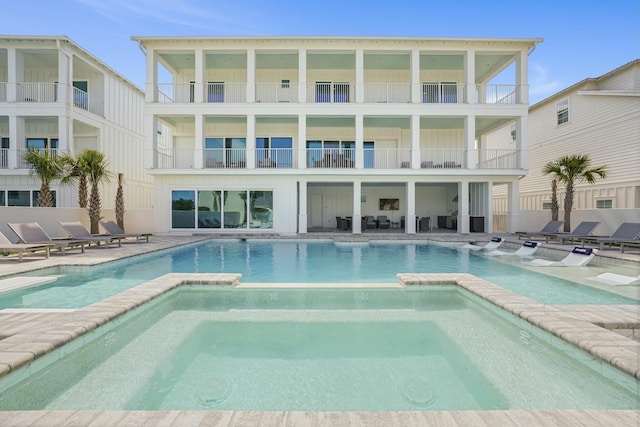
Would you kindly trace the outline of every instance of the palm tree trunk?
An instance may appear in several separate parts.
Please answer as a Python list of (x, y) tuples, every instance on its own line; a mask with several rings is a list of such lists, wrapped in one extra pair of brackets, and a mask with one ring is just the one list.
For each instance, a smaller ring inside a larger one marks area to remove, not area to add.
[(116, 221), (119, 227), (123, 230), (125, 230), (124, 223), (124, 219), (125, 207), (123, 189), (123, 174), (119, 172), (118, 177), (118, 186), (116, 195), (115, 206), (115, 211)]
[(38, 195), (38, 207), (53, 207), (53, 198), (49, 184), (43, 180), (41, 184), (40, 191)]
[(90, 219), (90, 226), (92, 234), (99, 234), (99, 221), (101, 218), (101, 203), (98, 185), (97, 182), (92, 185), (89, 203), (88, 211), (88, 215)]
[(573, 202), (574, 194), (574, 185), (573, 181), (569, 180), (566, 184), (566, 189), (564, 201), (564, 232), (571, 232), (571, 214)]
[(559, 213), (559, 208), (557, 194), (557, 180), (553, 179), (552, 183), (551, 208), (552, 220), (555, 221), (559, 220), (558, 219)]

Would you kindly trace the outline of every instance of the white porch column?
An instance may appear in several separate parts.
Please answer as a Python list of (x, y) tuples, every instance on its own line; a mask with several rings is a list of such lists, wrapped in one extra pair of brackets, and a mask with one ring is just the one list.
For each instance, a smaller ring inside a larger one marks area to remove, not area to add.
[(364, 169), (364, 116), (361, 114), (357, 114), (355, 117), (355, 169)]
[(528, 104), (529, 102), (528, 70), (528, 50), (522, 50), (516, 60), (516, 75), (517, 97), (517, 103), (524, 104)]
[(465, 92), (465, 96), (464, 103), (476, 103), (475, 94), (475, 51), (469, 50), (465, 52), (464, 61)]
[(364, 92), (365, 88), (364, 83), (364, 53), (363, 49), (357, 49), (355, 53), (355, 70), (356, 74), (355, 101), (357, 103), (364, 103)]
[(157, 81), (158, 75), (158, 65), (157, 56), (156, 52), (152, 49), (147, 48), (146, 55), (146, 80), (145, 101), (150, 103), (157, 102), (157, 92), (156, 87), (158, 83)]
[(298, 117), (298, 133), (297, 156), (297, 169), (303, 169), (307, 168), (307, 161), (306, 138), (306, 115), (300, 114)]
[(458, 228), (457, 233), (469, 233), (470, 231), (469, 199), (469, 183), (465, 181), (458, 183)]
[(516, 168), (525, 170), (529, 168), (528, 155), (528, 116), (523, 116), (516, 120)]
[[(62, 115), (58, 115), (58, 149), (60, 153), (69, 153), (72, 146), (70, 143), (70, 139), (72, 134), (71, 125), (71, 121), (69, 117)], [(103, 136), (101, 131), (98, 140), (99, 140), (98, 147), (102, 145), (100, 143)]]
[(202, 169), (204, 166), (204, 150), (205, 128), (205, 119), (203, 115), (197, 114), (194, 118), (195, 122), (194, 124), (195, 130), (194, 134), (194, 138), (193, 169)]
[(508, 221), (508, 226), (507, 232), (512, 233), (520, 229), (520, 219), (519, 196), (519, 181), (517, 179), (507, 185)]
[(300, 49), (298, 52), (298, 60), (299, 64), (298, 75), (299, 86), (298, 87), (298, 103), (306, 103), (307, 85), (307, 49)]
[(475, 116), (470, 115), (465, 118), (464, 127), (465, 125), (464, 133), (465, 155), (463, 167), (469, 169), (477, 169), (477, 150), (475, 144)]
[(254, 169), (256, 166), (255, 162), (256, 154), (256, 119), (255, 115), (247, 115), (246, 118), (246, 169)]
[(422, 103), (421, 95), (422, 89), (421, 90), (420, 67), (420, 51), (416, 49), (411, 51), (411, 103), (418, 104)]
[(11, 115), (9, 117), (9, 140), (10, 144), (8, 156), (8, 169), (16, 169), (21, 162), (22, 164), (22, 159), (18, 159), (18, 148), (26, 148), (25, 131), (25, 118)]
[(206, 99), (204, 94), (207, 89), (207, 84), (205, 74), (205, 60), (204, 51), (201, 49), (195, 49), (195, 75), (194, 98), (194, 103), (203, 103)]
[(7, 50), (8, 69), (7, 70), (7, 102), (15, 102), (17, 98), (17, 91), (18, 73), (23, 71), (23, 66), (22, 55), (17, 53), (16, 49), (13, 47), (8, 47)]
[(362, 230), (361, 229), (361, 181), (353, 181), (353, 203), (352, 226), (352, 234), (361, 234)]
[(412, 115), (411, 118), (411, 169), (420, 169), (421, 157), (421, 143), (420, 138), (421, 134), (420, 123), (420, 115)]
[(410, 234), (416, 234), (416, 223), (415, 200), (416, 199), (415, 192), (415, 181), (408, 181), (406, 184), (406, 199), (407, 209), (405, 217), (405, 233)]
[(71, 89), (71, 82), (70, 82), (72, 70), (72, 65), (71, 60), (68, 55), (64, 52), (61, 46), (58, 51), (58, 79), (57, 98), (57, 102), (65, 104), (72, 98), (69, 93)]
[(255, 49), (249, 48), (251, 49), (247, 49), (247, 77), (246, 98), (246, 102), (250, 103), (254, 103), (256, 99), (256, 54)]
[(299, 202), (298, 211), (299, 212), (298, 219), (298, 234), (307, 234), (307, 181), (298, 181), (298, 198)]
[(493, 182), (489, 181), (487, 184), (487, 193), (486, 198), (487, 196), (486, 206), (487, 206), (485, 218), (485, 232), (489, 233), (493, 233), (493, 214), (494, 210), (493, 199)]
[(144, 129), (146, 137), (144, 140), (144, 165), (145, 169), (155, 169), (158, 167), (157, 160), (157, 118), (153, 115), (148, 114), (144, 116)]

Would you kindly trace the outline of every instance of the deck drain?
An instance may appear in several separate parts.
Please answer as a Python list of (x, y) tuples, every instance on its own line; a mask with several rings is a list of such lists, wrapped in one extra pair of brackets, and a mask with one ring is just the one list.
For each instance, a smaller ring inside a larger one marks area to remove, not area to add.
[(209, 380), (196, 389), (194, 398), (199, 405), (205, 408), (209, 408), (220, 405), (230, 397), (232, 390), (232, 383), (225, 378), (215, 377)]
[(414, 378), (410, 378), (403, 381), (399, 386), (399, 390), (401, 395), (406, 402), (412, 405), (422, 407), (424, 408), (429, 406), (436, 400), (436, 394), (426, 382), (422, 380)]

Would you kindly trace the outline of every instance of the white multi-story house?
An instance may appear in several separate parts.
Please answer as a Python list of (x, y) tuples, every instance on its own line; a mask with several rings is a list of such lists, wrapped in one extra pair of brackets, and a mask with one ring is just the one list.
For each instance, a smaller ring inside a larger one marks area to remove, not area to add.
[[(640, 60), (635, 60), (596, 78), (587, 78), (533, 105), (529, 112), (529, 155), (530, 169), (528, 175), (520, 181), (520, 217), (534, 229), (550, 220), (551, 194), (551, 177), (542, 173), (544, 165), (565, 155), (588, 154), (594, 166), (607, 165), (607, 178), (592, 184), (581, 182), (576, 184), (571, 224), (573, 229), (581, 220), (600, 221), (596, 234), (610, 235), (622, 222), (640, 222)], [(489, 146), (503, 148), (516, 145), (517, 133), (514, 124), (509, 124), (494, 133), (489, 139)], [(496, 211), (508, 211), (506, 194), (497, 189), (494, 194)], [(564, 192), (560, 184), (558, 196), (561, 210)], [(559, 220), (564, 218), (561, 211)]]
[[(101, 186), (102, 207), (106, 209), (114, 207), (118, 173), (123, 173), (125, 181), (125, 201), (128, 209), (150, 209), (153, 204), (153, 178), (142, 168), (144, 152), (144, 92), (65, 36), (0, 36), (0, 207), (23, 207), (36, 206), (40, 182), (23, 158), (28, 148), (49, 149), (54, 153), (78, 153), (85, 149), (94, 149), (103, 152), (113, 175), (110, 182)], [(52, 184), (55, 205), (60, 208), (77, 208), (77, 188), (73, 186), (62, 186), (57, 181)]]
[[(513, 205), (510, 227), (516, 228), (518, 181), (527, 171), (528, 56), (542, 39), (501, 39), (298, 37), (132, 37), (146, 53), (147, 75), (145, 111), (146, 168), (155, 180), (156, 232), (265, 231), (296, 234), (318, 229), (350, 229), (354, 233), (385, 227), (403, 229), (408, 234), (440, 227), (464, 233), (471, 231), (492, 231), (492, 186), (506, 184)], [(485, 146), (485, 135), (512, 121), (519, 128), (514, 146), (492, 150)]]

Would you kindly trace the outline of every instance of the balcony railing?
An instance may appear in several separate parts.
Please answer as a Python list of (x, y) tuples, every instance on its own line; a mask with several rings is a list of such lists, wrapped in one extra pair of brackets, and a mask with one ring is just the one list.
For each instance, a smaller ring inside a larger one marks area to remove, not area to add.
[[(32, 166), (27, 162), (23, 159), (29, 150), (30, 149), (24, 148), (17, 148), (16, 151), (17, 160), (16, 163), (18, 169), (31, 169)], [(53, 157), (64, 154), (64, 152), (58, 149), (49, 149), (50, 156)], [(44, 153), (45, 149), (38, 150), (42, 153)], [(7, 165), (8, 163), (8, 154), (9, 154), (7, 149)]]
[(0, 169), (8, 169), (9, 165), (9, 149), (7, 148), (0, 148)]
[(38, 102), (42, 103), (49, 102), (55, 102), (57, 95), (57, 83), (29, 82), (21, 82), (17, 84), (17, 92), (16, 94), (18, 102)]
[(342, 83), (338, 82), (317, 82), (313, 83), (307, 84), (307, 103), (346, 103), (355, 102), (355, 85), (347, 82)]
[[(306, 169), (356, 169), (355, 159), (359, 150), (348, 148), (310, 148), (306, 150)], [(370, 149), (366, 148), (361, 150), (363, 158), (363, 169), (411, 169), (411, 150), (407, 148), (380, 148)], [(422, 148), (420, 152), (419, 169), (456, 169), (467, 168), (465, 158), (467, 151), (463, 149), (435, 148)], [(246, 148), (219, 148), (201, 150), (203, 168), (246, 169)], [(297, 151), (292, 148), (276, 148), (264, 149), (260, 148), (255, 151), (255, 169), (286, 169), (297, 168)], [(195, 167), (196, 149), (157, 148), (154, 152), (156, 169), (189, 169)], [(486, 149), (477, 151), (477, 161), (469, 160), (479, 169), (517, 169), (517, 149)]]
[(364, 85), (364, 103), (411, 103), (411, 84), (399, 83), (372, 83)]
[(516, 104), (519, 98), (518, 94), (519, 86), (512, 84), (490, 84), (488, 85), (476, 85), (476, 103), (483, 104)]
[(7, 82), (0, 82), (0, 102), (6, 102), (7, 100)]
[(278, 83), (256, 83), (256, 102), (273, 103), (277, 103), (281, 102), (288, 103), (294, 103), (298, 102), (298, 90), (299, 84), (280, 82)]
[(465, 90), (466, 86), (458, 83), (422, 83), (422, 102), (427, 104), (438, 103), (465, 103), (466, 101)]
[(73, 87), (73, 102), (75, 107), (82, 109), (101, 116), (104, 116), (104, 104), (103, 100), (96, 97), (80, 89)]

